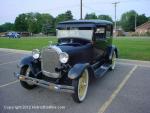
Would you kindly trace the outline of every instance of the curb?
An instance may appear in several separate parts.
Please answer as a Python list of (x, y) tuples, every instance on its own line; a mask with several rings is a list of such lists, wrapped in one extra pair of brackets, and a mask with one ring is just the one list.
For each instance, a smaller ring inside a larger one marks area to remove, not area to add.
[(1, 51), (7, 52), (6, 51), (8, 52), (19, 53), (31, 53), (31, 51), (23, 50), (12, 49), (4, 48), (0, 48), (0, 52)]
[(135, 65), (145, 65), (150, 66), (150, 61), (145, 61), (137, 60), (123, 59), (117, 59), (118, 62), (127, 63)]

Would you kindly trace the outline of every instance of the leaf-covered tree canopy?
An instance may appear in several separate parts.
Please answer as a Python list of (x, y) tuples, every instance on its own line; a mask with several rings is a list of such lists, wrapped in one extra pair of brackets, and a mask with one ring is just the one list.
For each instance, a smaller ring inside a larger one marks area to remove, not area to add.
[(68, 11), (64, 13), (59, 15), (54, 19), (55, 18), (51, 15), (46, 13), (42, 14), (38, 13), (32, 13), (20, 14), (17, 18), (16, 16), (15, 25), (15, 29), (18, 31), (26, 31), (34, 33), (37, 33), (42, 32), (46, 34), (53, 32), (55, 32), (55, 28), (58, 23), (62, 21), (71, 20), (73, 19), (73, 15), (72, 15), (71, 11)]
[(97, 19), (97, 17), (95, 13), (89, 13), (91, 14), (86, 14), (85, 19), (89, 20), (90, 19)]
[[(55, 29), (57, 24), (60, 22), (69, 20), (73, 20), (73, 16), (71, 11), (67, 11), (64, 13), (60, 14), (55, 18), (51, 15), (47, 13), (42, 13), (44, 14), (38, 13), (25, 13), (21, 14), (16, 17), (15, 22), (14, 24), (10, 23), (6, 23), (2, 25), (0, 25), (0, 32), (13, 31), (18, 31), (23, 32), (21, 31), (26, 31), (34, 33), (38, 33), (42, 32), (45, 34), (51, 33), (55, 33)], [(133, 10), (126, 12), (122, 14), (120, 21), (117, 21), (117, 25), (121, 26), (125, 31), (134, 31), (135, 27), (135, 18), (136, 20), (136, 25), (138, 26), (150, 20), (150, 17), (146, 17), (145, 14), (143, 14), (139, 15), (138, 13)], [(112, 18), (108, 15), (97, 15), (94, 13), (89, 13), (85, 15), (85, 19), (98, 19), (111, 21), (113, 22)]]
[(139, 15), (133, 10), (130, 11), (122, 14), (121, 18), (120, 22), (121, 20), (121, 27), (126, 31), (134, 31), (135, 29), (135, 21), (137, 26), (138, 26), (146, 22), (147, 20), (148, 22), (148, 18), (144, 15), (145, 14)]
[(68, 11), (62, 14), (59, 14), (55, 19), (55, 28), (56, 26), (59, 22), (70, 20), (73, 20), (73, 16), (71, 12), (72, 11)]
[(146, 14), (140, 14), (142, 15), (138, 15), (137, 18), (137, 26), (138, 26), (148, 21), (148, 18), (144, 15)]
[(108, 15), (100, 15), (99, 14), (98, 19), (105, 20), (113, 22), (112, 18)]
[(94, 13), (89, 13), (91, 14), (86, 14), (85, 19), (89, 20), (90, 19), (98, 19), (105, 20), (113, 22), (112, 18), (108, 15), (100, 15), (98, 16)]
[(7, 23), (0, 25), (0, 32), (2, 32), (13, 31), (14, 29), (14, 24), (10, 23)]
[(38, 33), (42, 31), (42, 29), (43, 25), (47, 24), (53, 26), (54, 20), (54, 18), (49, 14), (32, 13), (31, 13), (27, 13), (25, 14), (21, 14), (16, 18), (15, 23), (15, 27), (17, 31), (26, 31), (34, 33)]
[(28, 17), (27, 19), (27, 14), (20, 14), (17, 18), (16, 16), (15, 23), (15, 30), (20, 31), (27, 31), (28, 29), (28, 19), (27, 21)]

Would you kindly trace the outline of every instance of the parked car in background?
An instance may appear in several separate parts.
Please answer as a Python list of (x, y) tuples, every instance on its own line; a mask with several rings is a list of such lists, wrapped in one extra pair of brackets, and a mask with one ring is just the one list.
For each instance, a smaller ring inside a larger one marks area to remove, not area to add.
[(27, 89), (32, 89), (37, 86), (41, 86), (52, 90), (59, 91), (68, 92), (72, 94), (72, 97), (75, 102), (80, 103), (84, 101), (87, 94), (90, 78), (98, 78), (104, 76), (107, 71), (115, 69), (115, 63), (118, 56), (118, 52), (116, 47), (112, 43), (113, 30), (113, 26), (112, 22), (101, 20), (75, 20), (69, 21), (59, 23), (57, 27), (57, 31), (58, 43), (55, 45), (49, 45), (45, 47), (41, 50), (35, 49), (32, 51), (32, 55), (28, 56), (21, 60), (20, 64), (18, 66), (20, 70), (19, 73), (15, 73), (16, 77), (19, 79), (22, 86)]
[(7, 35), (7, 37), (12, 38), (20, 38), (21, 37), (19, 33), (15, 32), (8, 32)]

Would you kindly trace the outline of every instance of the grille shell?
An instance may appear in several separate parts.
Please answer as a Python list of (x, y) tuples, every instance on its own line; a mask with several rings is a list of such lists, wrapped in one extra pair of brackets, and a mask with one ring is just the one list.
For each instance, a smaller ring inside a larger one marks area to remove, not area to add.
[(41, 52), (41, 63), (42, 73), (46, 76), (54, 78), (60, 78), (61, 76), (59, 72), (58, 74), (55, 70), (56, 67), (60, 67), (59, 56), (59, 54), (55, 49), (51, 48), (44, 48)]

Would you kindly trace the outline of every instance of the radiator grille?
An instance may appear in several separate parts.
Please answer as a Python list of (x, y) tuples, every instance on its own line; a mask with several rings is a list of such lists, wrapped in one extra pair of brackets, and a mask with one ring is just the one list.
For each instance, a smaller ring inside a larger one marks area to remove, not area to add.
[(55, 72), (55, 68), (58, 67), (60, 67), (59, 56), (59, 55), (56, 50), (55, 50), (51, 48), (50, 49), (48, 48), (44, 49), (43, 49), (41, 53), (41, 58), (42, 72), (43, 74), (49, 77), (55, 78), (59, 78), (60, 76), (60, 74)]

